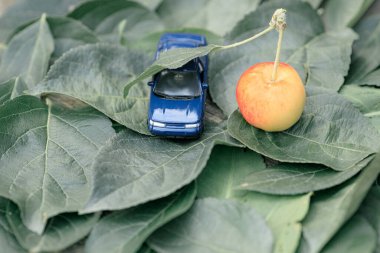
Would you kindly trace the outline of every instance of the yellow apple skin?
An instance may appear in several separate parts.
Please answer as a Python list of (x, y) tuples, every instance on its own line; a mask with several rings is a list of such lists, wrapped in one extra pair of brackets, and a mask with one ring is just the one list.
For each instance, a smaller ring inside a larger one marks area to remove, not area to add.
[(277, 77), (275, 81), (271, 81), (272, 73), (274, 66), (274, 62), (263, 62), (254, 65), (247, 69), (241, 76), (238, 82), (236, 90), (236, 98), (241, 114), (248, 123), (257, 128), (270, 132), (283, 131), (294, 125), (299, 119), (304, 109), (306, 98), (306, 92), (302, 81), (295, 69), (291, 66), (285, 63), (280, 63), (277, 72)]

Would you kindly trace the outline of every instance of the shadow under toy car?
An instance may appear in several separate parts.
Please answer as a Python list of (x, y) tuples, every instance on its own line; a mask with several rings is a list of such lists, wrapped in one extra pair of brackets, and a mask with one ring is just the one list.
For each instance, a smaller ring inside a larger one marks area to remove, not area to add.
[[(191, 137), (195, 138), (200, 136), (204, 127), (204, 121), (203, 123), (206, 96), (208, 87), (207, 82), (208, 59), (207, 55), (194, 59), (178, 69), (166, 69), (154, 75), (152, 81), (147, 84), (151, 87), (150, 101), (148, 115), (148, 128), (151, 133), (155, 135), (173, 137)], [(166, 33), (160, 37), (155, 58), (156, 60), (162, 52), (175, 48), (194, 48), (207, 45), (206, 38), (200, 35), (192, 34)]]

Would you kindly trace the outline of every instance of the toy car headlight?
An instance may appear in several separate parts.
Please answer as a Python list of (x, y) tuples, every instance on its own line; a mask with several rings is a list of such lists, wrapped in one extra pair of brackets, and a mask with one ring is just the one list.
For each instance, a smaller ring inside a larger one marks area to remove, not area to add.
[(185, 128), (196, 128), (200, 126), (200, 123), (195, 123), (197, 124), (185, 124)]
[(158, 127), (166, 127), (166, 124), (164, 123), (158, 122), (151, 120), (149, 121), (150, 125)]

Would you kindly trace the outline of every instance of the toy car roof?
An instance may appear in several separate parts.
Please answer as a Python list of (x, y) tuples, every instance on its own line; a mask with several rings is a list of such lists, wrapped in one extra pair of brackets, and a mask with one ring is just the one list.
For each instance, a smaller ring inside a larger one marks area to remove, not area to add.
[(180, 43), (180, 42), (184, 43), (184, 42), (197, 44), (195, 45), (198, 46), (205, 45), (207, 44), (206, 39), (206, 37), (202, 35), (185, 33), (165, 33), (160, 37), (159, 44), (170, 42), (176, 42)]
[(175, 48), (193, 48), (207, 45), (206, 37), (202, 35), (195, 34), (181, 33), (166, 33), (161, 36), (161, 37), (158, 44), (155, 59), (157, 59), (160, 53), (167, 50)]

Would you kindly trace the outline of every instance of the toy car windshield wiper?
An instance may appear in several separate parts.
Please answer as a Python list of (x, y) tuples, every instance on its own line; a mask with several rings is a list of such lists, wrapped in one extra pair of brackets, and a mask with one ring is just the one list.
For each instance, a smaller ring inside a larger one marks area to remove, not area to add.
[[(203, 130), (203, 121), (206, 95), (208, 86), (207, 83), (208, 56), (204, 56), (192, 60), (180, 68), (172, 70), (164, 70), (154, 76), (152, 81), (148, 83), (151, 87), (150, 101), (148, 115), (148, 127), (151, 133), (155, 135), (174, 137), (199, 137)], [(200, 35), (190, 34), (171, 34), (169, 33), (162, 36), (158, 44), (158, 48), (156, 54), (156, 60), (162, 52), (174, 48), (185, 47), (189, 48), (203, 46), (207, 45), (205, 37)]]
[(173, 96), (158, 92), (155, 92), (156, 95), (163, 98), (170, 99), (192, 99), (196, 97), (188, 96)]

